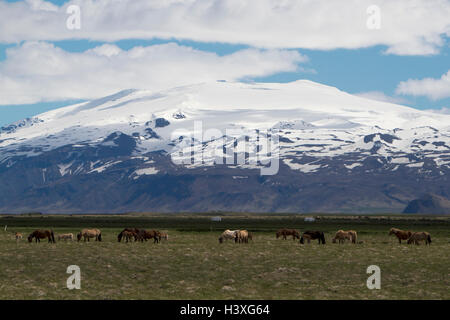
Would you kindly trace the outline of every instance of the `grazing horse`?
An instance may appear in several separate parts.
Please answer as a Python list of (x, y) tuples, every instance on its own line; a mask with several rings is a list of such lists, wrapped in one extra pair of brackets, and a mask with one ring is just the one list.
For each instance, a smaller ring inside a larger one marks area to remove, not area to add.
[(285, 241), (286, 240), (288, 235), (289, 236), (292, 235), (294, 241), (297, 237), (297, 239), (300, 239), (300, 234), (297, 230), (293, 229), (281, 229), (277, 231), (276, 236), (277, 240), (281, 235)]
[(336, 243), (336, 240), (338, 240), (340, 244), (341, 243), (345, 242), (346, 239), (352, 241), (352, 235), (348, 232), (342, 230), (338, 230), (340, 231), (337, 231), (333, 239), (332, 240), (333, 243)]
[(321, 231), (305, 231), (302, 235), (300, 239), (300, 243), (302, 244), (304, 243), (304, 239), (307, 239), (308, 243), (312, 240), (318, 239), (318, 243), (321, 244), (325, 244), (325, 237), (323, 232)]
[(248, 231), (246, 230), (239, 230), (236, 234), (235, 242), (238, 243), (248, 243)]
[(39, 240), (41, 239), (48, 238), (48, 242), (51, 243), (51, 242), (55, 243), (55, 239), (54, 234), (52, 230), (35, 230), (35, 231), (31, 233), (28, 237), (28, 241), (31, 243), (34, 236), (36, 243), (41, 241)]
[(135, 233), (130, 231), (124, 231), (123, 230), (122, 235), (126, 241), (127, 243), (133, 239), (134, 236), (135, 238)]
[(156, 230), (152, 230), (148, 231), (143, 229), (140, 229), (138, 233), (136, 235), (136, 239), (142, 242), (145, 240), (146, 241), (153, 238), (154, 239), (154, 243), (156, 243), (160, 242), (161, 238), (161, 234), (160, 232)]
[(87, 238), (88, 243), (90, 240), (90, 238), (95, 238), (96, 241), (102, 241), (101, 232), (99, 229), (82, 229), (77, 235), (77, 241), (79, 242), (83, 236), (83, 238), (85, 242)]
[(68, 234), (59, 234), (58, 237), (59, 242), (62, 239), (66, 241), (66, 240), (70, 240), (73, 241), (74, 237), (75, 236), (71, 233), (66, 233)]
[(136, 228), (126, 228), (119, 233), (118, 238), (118, 242), (121, 242), (121, 240), (124, 235), (123, 233), (125, 232), (129, 232), (133, 233), (133, 238), (134, 236), (135, 241), (137, 241), (137, 236), (140, 230)]
[(431, 244), (431, 237), (429, 233), (427, 232), (416, 232), (411, 235), (411, 237), (407, 240), (407, 244), (410, 244), (414, 242), (417, 245), (419, 245), (419, 241), (425, 241), (426, 246), (427, 245)]
[(168, 237), (168, 233), (164, 232), (161, 232), (161, 239), (168, 240), (169, 236)]
[(405, 231), (395, 228), (391, 228), (388, 235), (390, 235), (389, 236), (393, 234), (397, 237), (400, 244), (401, 244), (401, 240), (407, 240), (411, 237), (412, 233), (412, 232), (408, 230), (409, 231)]
[(21, 233), (17, 232), (16, 231), (15, 236), (16, 241), (18, 241), (22, 239), (23, 237), (23, 235)]
[(241, 230), (228, 230), (228, 229), (224, 231), (219, 238), (219, 243), (223, 243), (224, 240), (231, 240), (229, 239), (235, 240), (236, 243), (237, 233)]
[(347, 230), (349, 231), (345, 231), (348, 232), (351, 236), (351, 242), (355, 244), (357, 241), (357, 232), (353, 230)]

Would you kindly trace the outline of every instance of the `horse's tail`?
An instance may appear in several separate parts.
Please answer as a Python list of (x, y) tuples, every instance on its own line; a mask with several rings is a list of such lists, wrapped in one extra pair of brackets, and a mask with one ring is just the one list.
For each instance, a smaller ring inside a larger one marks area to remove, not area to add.
[(55, 243), (56, 243), (53, 230), (50, 230), (50, 234), (52, 242)]
[(431, 242), (431, 237), (429, 233), (427, 236), (427, 240), (430, 245), (432, 241)]
[(323, 232), (322, 231), (320, 235), (322, 242), (322, 244), (325, 244), (325, 237)]
[(102, 241), (101, 231), (100, 233), (99, 231), (98, 240), (98, 241)]

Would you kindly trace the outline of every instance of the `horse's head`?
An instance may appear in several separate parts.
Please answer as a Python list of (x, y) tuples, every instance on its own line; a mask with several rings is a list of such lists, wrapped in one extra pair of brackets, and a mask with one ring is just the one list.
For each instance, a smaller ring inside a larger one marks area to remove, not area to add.
[(332, 241), (332, 243), (336, 243), (336, 238), (333, 238)]
[(395, 233), (394, 230), (394, 228), (391, 228), (388, 235), (391, 235)]
[(32, 242), (33, 236), (33, 234), (30, 234), (27, 239), (28, 239), (29, 242)]
[(304, 244), (304, 240), (303, 235), (300, 239), (300, 243), (303, 244)]
[(321, 232), (321, 236), (322, 244), (325, 244), (326, 243), (324, 234), (325, 233)]
[(77, 235), (77, 241), (80, 241), (82, 236), (82, 234), (80, 231)]
[(223, 243), (223, 238), (221, 235), (218, 240), (219, 240), (219, 243)]
[(280, 237), (281, 233), (279, 230), (276, 234), (276, 238), (278, 239)]

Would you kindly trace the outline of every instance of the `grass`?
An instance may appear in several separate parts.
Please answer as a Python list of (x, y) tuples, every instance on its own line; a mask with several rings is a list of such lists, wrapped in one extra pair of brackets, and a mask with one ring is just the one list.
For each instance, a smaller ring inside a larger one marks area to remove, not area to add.
[[(446, 299), (450, 299), (450, 255), (450, 224), (448, 219), (398, 217), (361, 219), (336, 217), (324, 217), (313, 224), (305, 224), (301, 218), (289, 216), (233, 216), (213, 225), (208, 217), (195, 216), (151, 217), (121, 216), (117, 217), (86, 216), (82, 217), (57, 216), (0, 218), (1, 225), (8, 224), (8, 229), (27, 234), (37, 228), (52, 227), (55, 233), (76, 232), (84, 226), (101, 227), (104, 242), (85, 242), (29, 243), (25, 239), (17, 243), (11, 233), (0, 231), (0, 299)], [(116, 236), (124, 226), (133, 226), (169, 230), (169, 241), (160, 243), (118, 243)], [(273, 231), (280, 227), (294, 227), (301, 230), (310, 229), (325, 230), (327, 243), (324, 247), (317, 244), (301, 245), (297, 241), (276, 239)], [(433, 245), (407, 246), (386, 235), (391, 226), (428, 231), (432, 234)], [(230, 242), (220, 245), (217, 240), (221, 230), (239, 226), (254, 231), (254, 242), (241, 246)], [(333, 233), (340, 228), (357, 230), (362, 244), (332, 244), (330, 240)], [(66, 289), (67, 267), (74, 264), (81, 268), (81, 290)], [(369, 290), (366, 286), (368, 265), (378, 265), (381, 269), (381, 290)]]

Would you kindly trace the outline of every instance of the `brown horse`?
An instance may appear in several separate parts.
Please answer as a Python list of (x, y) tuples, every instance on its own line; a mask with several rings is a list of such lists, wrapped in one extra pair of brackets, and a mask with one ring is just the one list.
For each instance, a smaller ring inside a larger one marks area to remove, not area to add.
[(297, 230), (293, 229), (281, 229), (277, 231), (276, 236), (277, 240), (281, 235), (285, 241), (286, 240), (288, 235), (289, 236), (292, 235), (294, 241), (297, 237), (297, 239), (300, 239), (300, 234)]
[(338, 240), (340, 244), (341, 243), (345, 242), (345, 240), (350, 240), (351, 242), (353, 237), (352, 237), (351, 233), (342, 230), (338, 230), (340, 231), (337, 231), (333, 239), (332, 240), (333, 243), (336, 243), (336, 240)]
[(129, 242), (135, 237), (135, 233), (130, 231), (124, 231), (123, 230), (122, 235), (128, 244), (128, 242)]
[(54, 242), (53, 243), (57, 242), (55, 240), (54, 234), (52, 230), (35, 230), (35, 231), (31, 233), (28, 237), (28, 241), (31, 243), (33, 238), (35, 238), (36, 243), (41, 241), (39, 240), (42, 239), (48, 238), (48, 242), (50, 243)]
[(149, 231), (142, 229), (137, 233), (137, 240), (140, 240), (142, 243), (144, 240), (146, 241), (153, 238), (154, 239), (154, 243), (157, 243), (161, 241), (161, 234), (160, 232), (156, 230), (151, 230)]
[(357, 232), (353, 230), (349, 230), (345, 232), (348, 232), (350, 234), (351, 238), (351, 242), (355, 244), (357, 241)]
[(393, 234), (397, 237), (400, 244), (401, 244), (401, 240), (407, 240), (411, 237), (412, 233), (412, 232), (408, 230), (409, 231), (405, 231), (395, 228), (391, 228), (388, 235), (390, 235), (389, 236)]
[(168, 233), (166, 232), (161, 232), (161, 239), (163, 239), (167, 241), (169, 237)]
[(248, 243), (248, 234), (249, 234), (247, 230), (239, 230), (236, 235), (235, 242), (238, 243)]
[(313, 240), (318, 239), (318, 243), (321, 244), (325, 244), (325, 237), (323, 232), (321, 231), (305, 231), (302, 235), (300, 239), (300, 243), (303, 244), (305, 238), (310, 244), (310, 240)]
[(419, 245), (419, 241), (425, 241), (426, 246), (427, 245), (431, 244), (431, 237), (429, 233), (427, 232), (416, 232), (411, 235), (411, 237), (407, 240), (407, 244), (416, 243), (414, 244)]
[(118, 242), (121, 242), (121, 240), (124, 235), (123, 233), (126, 232), (130, 232), (132, 233), (135, 240), (136, 242), (138, 239), (138, 234), (140, 231), (139, 229), (135, 228), (126, 228), (119, 233), (118, 238)]
[(98, 229), (82, 229), (77, 235), (77, 241), (79, 242), (83, 236), (84, 241), (88, 240), (89, 243), (90, 239), (91, 238), (95, 238), (96, 241), (102, 241), (101, 231)]

